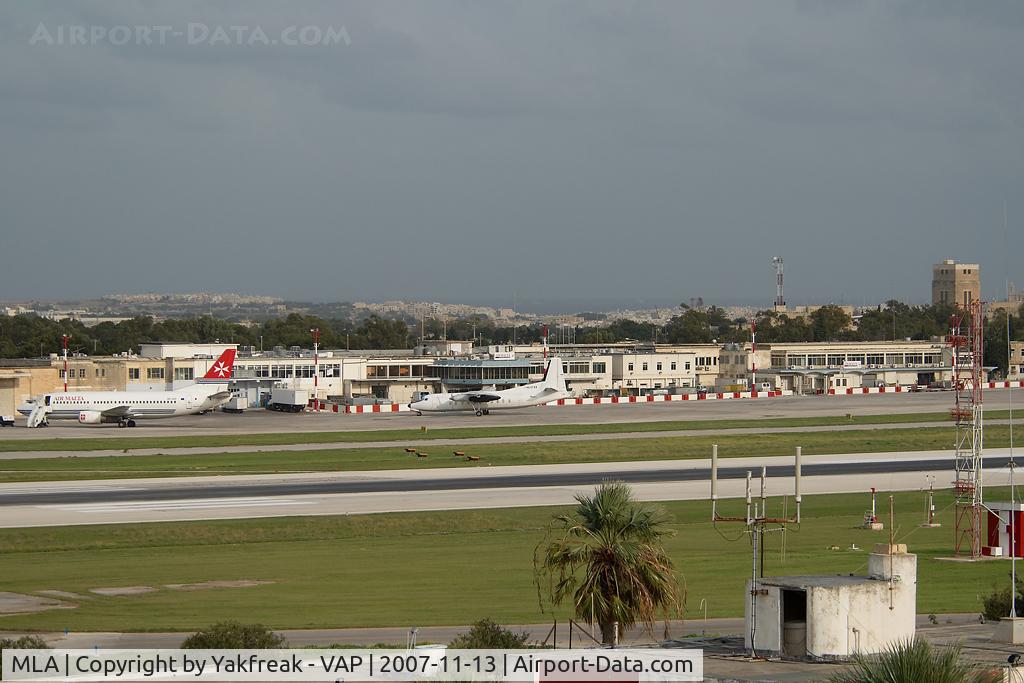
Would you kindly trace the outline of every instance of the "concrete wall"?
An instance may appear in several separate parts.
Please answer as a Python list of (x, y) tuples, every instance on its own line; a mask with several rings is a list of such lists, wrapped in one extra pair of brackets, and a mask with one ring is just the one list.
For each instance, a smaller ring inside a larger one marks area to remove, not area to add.
[[(756, 607), (754, 637), (755, 649), (759, 652), (781, 652), (782, 646), (781, 595), (781, 588), (774, 586), (762, 586), (761, 591), (756, 600)], [(751, 620), (750, 609), (750, 581), (746, 585), (745, 600), (746, 610), (745, 629), (745, 645), (749, 648), (751, 631), (750, 624)]]
[(3, 389), (4, 396), (0, 396), (0, 402), (5, 405), (8, 401), (14, 405), (3, 407), (0, 413), (11, 415), (18, 406), (28, 399), (53, 390), (59, 385), (61, 386), (57, 369), (52, 367), (36, 367), (32, 368), (5, 369), (0, 371), (0, 377), (6, 378)]
[(19, 377), (12, 374), (0, 374), (0, 415), (5, 416), (14, 416), (16, 412), (16, 407), (20, 402), (17, 397), (18, 395)]

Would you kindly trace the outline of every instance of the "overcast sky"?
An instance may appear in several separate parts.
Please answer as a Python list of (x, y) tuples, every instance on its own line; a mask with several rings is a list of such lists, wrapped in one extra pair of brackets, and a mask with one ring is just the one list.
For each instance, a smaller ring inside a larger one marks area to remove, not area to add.
[[(1003, 294), (1007, 277), (1024, 287), (1024, 217), (1024, 4), (1015, 0), (875, 2), (485, 2), (22, 2), (0, 3), (0, 299), (85, 297), (115, 292), (235, 291), (316, 300), (403, 299), (488, 302), (563, 302), (570, 308), (673, 304), (701, 295), (707, 303), (770, 304), (775, 292), (771, 256), (785, 257), (788, 302), (872, 303), (894, 297), (923, 302), (929, 298), (931, 264), (947, 257), (981, 262), (985, 296)], [(84, 27), (87, 45), (69, 44), (72, 27)], [(1008, 201), (1009, 229), (1003, 230), (1003, 200)]]

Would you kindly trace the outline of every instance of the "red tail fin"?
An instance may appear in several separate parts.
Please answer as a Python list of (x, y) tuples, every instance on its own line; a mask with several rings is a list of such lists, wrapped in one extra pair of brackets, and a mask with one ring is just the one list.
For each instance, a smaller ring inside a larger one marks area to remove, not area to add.
[(236, 349), (230, 348), (224, 351), (221, 355), (214, 363), (202, 379), (209, 380), (228, 380), (231, 376), (236, 353)]

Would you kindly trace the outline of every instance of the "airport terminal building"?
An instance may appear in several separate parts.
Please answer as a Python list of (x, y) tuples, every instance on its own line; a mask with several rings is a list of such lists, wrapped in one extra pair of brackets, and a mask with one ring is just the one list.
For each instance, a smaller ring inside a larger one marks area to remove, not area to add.
[[(180, 388), (203, 376), (217, 357), (227, 348), (238, 349), (234, 370), (234, 391), (252, 406), (264, 405), (275, 387), (316, 390), (320, 399), (357, 404), (410, 402), (420, 394), (508, 388), (541, 380), (546, 363), (544, 347), (538, 344), (477, 347), (466, 341), (437, 341), (413, 349), (369, 351), (321, 350), (315, 360), (311, 350), (295, 348), (262, 352), (232, 344), (144, 343), (138, 352), (107, 357), (69, 356), (67, 378), (68, 390), (164, 390)], [(863, 387), (894, 386), (948, 386), (952, 379), (951, 351), (940, 341), (901, 341), (884, 342), (782, 343), (758, 345), (755, 351), (749, 343), (677, 345), (629, 343), (551, 346), (546, 354), (560, 356), (570, 392), (579, 397), (691, 393), (706, 390), (735, 391), (752, 385), (809, 394)], [(0, 414), (13, 414), (15, 406), (30, 397), (64, 388), (64, 359), (54, 354), (50, 358), (0, 361)], [(1024, 347), (1014, 344), (1010, 374), (1024, 365)]]

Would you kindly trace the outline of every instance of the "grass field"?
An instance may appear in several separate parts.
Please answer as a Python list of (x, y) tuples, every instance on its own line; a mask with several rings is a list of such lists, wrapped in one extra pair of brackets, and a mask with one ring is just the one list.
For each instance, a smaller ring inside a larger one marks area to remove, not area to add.
[[(434, 448), (426, 441), (420, 447), (429, 454), (427, 458), (411, 457), (402, 447), (244, 453), (220, 453), (175, 455), (33, 458), (0, 461), (0, 482), (127, 478), (328, 471), (359, 471), (393, 469), (600, 462), (703, 458), (710, 457), (711, 444), (718, 443), (721, 457), (788, 455), (799, 444), (805, 454), (854, 453), (951, 449), (954, 435), (952, 426), (945, 427), (728, 435), (558, 442), (535, 442), (479, 445), (459, 448), (481, 459), (472, 463), (452, 456), (452, 446)], [(992, 424), (986, 428), (986, 447), (1001, 447), (1009, 444), (1009, 426)]]
[[(0, 617), (0, 630), (189, 630), (226, 618), (265, 623), (275, 628), (458, 625), (489, 616), (506, 623), (537, 623), (552, 617), (539, 609), (531, 558), (556, 507), (527, 509), (393, 514), (352, 517), (302, 517), (232, 521), (0, 530), (0, 584), (2, 590), (29, 593), (53, 588), (88, 595), (75, 609)], [(938, 492), (940, 529), (921, 529), (925, 501), (921, 493), (895, 493), (896, 537), (919, 556), (918, 613), (974, 612), (996, 581), (1006, 579), (1010, 567), (1005, 562), (953, 563), (933, 559), (951, 554), (953, 531), (950, 491)], [(694, 619), (701, 599), (707, 600), (709, 616), (741, 616), (744, 585), (750, 566), (750, 544), (735, 525), (712, 529), (707, 502), (674, 502), (665, 506), (674, 517), (675, 535), (667, 544), (688, 585), (689, 619)], [(767, 534), (766, 573), (770, 575), (812, 573), (845, 574), (865, 571), (868, 550), (889, 535), (857, 529), (868, 501), (865, 495), (806, 496), (802, 527), (785, 534), (785, 561), (780, 558), (781, 533)], [(142, 595), (111, 597), (88, 594), (94, 588), (245, 579), (273, 581), (266, 585), (181, 592), (165, 589)], [(730, 501), (724, 513), (740, 512), (741, 501)], [(991, 489), (988, 496), (994, 501), (1009, 494)], [(864, 551), (847, 550), (853, 542)], [(769, 509), (781, 511), (778, 500)]]
[[(131, 437), (123, 436), (0, 440), (0, 452), (61, 450), (74, 451), (157, 448), (286, 445), (296, 444), (357, 443), (369, 441), (396, 441), (539, 435), (610, 434), (629, 432), (750, 428), (755, 427), (823, 427), (847, 424), (887, 424), (925, 422), (941, 422), (948, 419), (948, 412), (933, 413), (885, 414), (848, 417), (844, 415), (814, 417), (713, 420), (696, 420), (594, 424), (531, 425), (510, 427), (493, 427), (479, 426), (459, 428), (387, 430), (235, 434), (169, 437)], [(993, 411), (985, 415), (991, 420), (1008, 417), (1008, 411)]]

